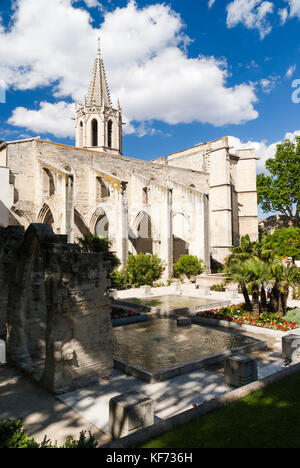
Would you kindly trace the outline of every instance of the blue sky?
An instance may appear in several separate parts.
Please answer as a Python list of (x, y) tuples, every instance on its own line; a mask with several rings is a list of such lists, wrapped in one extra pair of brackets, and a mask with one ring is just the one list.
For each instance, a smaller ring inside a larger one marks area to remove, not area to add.
[(232, 137), (232, 144), (237, 147), (254, 146), (261, 157), (258, 170), (263, 170), (265, 159), (273, 155), (277, 143), (286, 137), (300, 134), (299, 104), (292, 102), (292, 83), (300, 77), (299, 54), (300, 0), (263, 1), (259, 0), (175, 0), (167, 2), (144, 1), (52, 0), (1, 0), (0, 57), (0, 82), (6, 86), (6, 103), (0, 103), (0, 139), (11, 140), (36, 136), (74, 146), (72, 113), (74, 101), (80, 100), (87, 92), (97, 45), (97, 36), (101, 35), (102, 51), (114, 104), (119, 97), (126, 120), (123, 151), (127, 155), (148, 160), (227, 135)]

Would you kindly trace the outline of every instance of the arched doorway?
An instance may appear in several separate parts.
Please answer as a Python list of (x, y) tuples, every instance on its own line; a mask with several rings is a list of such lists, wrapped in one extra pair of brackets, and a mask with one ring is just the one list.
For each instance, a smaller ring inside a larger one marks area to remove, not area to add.
[(130, 240), (137, 254), (142, 253), (147, 254), (153, 254), (153, 247), (152, 228), (152, 224), (150, 216), (145, 212), (140, 212), (136, 218), (134, 224), (132, 237), (131, 235)]
[(103, 238), (108, 238), (109, 236), (109, 221), (104, 211), (98, 218), (95, 225), (95, 235), (96, 235)]
[(173, 218), (173, 260), (175, 264), (181, 255), (188, 255), (189, 253), (189, 223), (187, 219), (183, 213), (176, 213)]
[(53, 230), (54, 224), (54, 218), (51, 210), (47, 204), (45, 204), (41, 210), (38, 216), (38, 223), (48, 224)]

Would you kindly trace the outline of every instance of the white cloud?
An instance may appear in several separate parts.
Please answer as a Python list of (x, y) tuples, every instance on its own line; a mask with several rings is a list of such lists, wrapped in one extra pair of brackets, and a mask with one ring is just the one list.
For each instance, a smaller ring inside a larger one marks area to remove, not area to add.
[(280, 81), (280, 77), (278, 76), (270, 76), (267, 78), (262, 79), (255, 84), (260, 85), (261, 89), (264, 92), (262, 93), (268, 94), (277, 86)]
[(278, 13), (280, 17), (281, 23), (282, 25), (285, 24), (288, 18), (289, 14), (289, 12), (287, 8), (283, 8), (278, 11)]
[(214, 5), (215, 1), (216, 0), (209, 0), (208, 5), (209, 9), (210, 8)]
[(289, 3), (290, 9), (290, 17), (298, 17), (300, 20), (300, 0), (285, 0)]
[(51, 104), (47, 102), (41, 102), (39, 110), (29, 110), (23, 107), (19, 107), (14, 110), (13, 114), (9, 120), (8, 123), (15, 126), (22, 127), (28, 130), (39, 133), (47, 133), (54, 134), (59, 137), (72, 137), (75, 131), (74, 129), (75, 125), (71, 118), (74, 116), (74, 104), (70, 104), (65, 102), (60, 102), (56, 104)]
[(300, 19), (300, 0), (285, 0), (286, 4), (287, 2), (289, 6), (278, 10), (278, 14), (279, 14), (281, 20), (281, 24), (284, 25), (289, 18), (295, 18), (295, 17)]
[[(267, 143), (267, 141), (254, 141), (250, 140), (246, 141), (243, 141), (237, 137), (229, 136), (229, 145), (234, 149), (238, 150), (239, 149), (245, 149), (254, 148), (257, 156), (261, 159), (257, 163), (257, 167), (258, 173), (264, 172), (266, 171), (265, 164), (267, 160), (274, 157), (276, 152), (277, 146), (279, 144), (282, 142), (281, 140), (270, 144)], [(286, 133), (283, 139), (294, 140), (296, 136), (300, 136), (300, 129), (295, 131)]]
[[(156, 119), (171, 124), (197, 122), (205, 122), (213, 125), (238, 124), (257, 118), (258, 114), (254, 107), (256, 98), (253, 84), (243, 83), (231, 87), (227, 87), (228, 64), (213, 57), (188, 58), (185, 50), (191, 39), (183, 32), (185, 27), (181, 17), (165, 4), (156, 4), (140, 8), (132, 1), (125, 7), (106, 13), (101, 28), (94, 28), (87, 10), (75, 8), (76, 3), (69, 0), (17, 0), (11, 28), (6, 30), (0, 26), (0, 76), (12, 87), (23, 90), (52, 85), (54, 95), (61, 103), (52, 104), (42, 103), (40, 109), (35, 111), (17, 108), (9, 122), (41, 133), (47, 129), (57, 136), (70, 132), (70, 122), (63, 125), (58, 111), (71, 108), (63, 101), (67, 97), (77, 101), (82, 100), (88, 89), (99, 33), (101, 37), (102, 50), (114, 102), (119, 98), (129, 123), (127, 133), (133, 130), (132, 121), (137, 121), (139, 129), (148, 127), (142, 123)], [(56, 111), (58, 119), (56, 125), (53, 117)]]
[(295, 65), (291, 65), (288, 69), (285, 75), (286, 78), (292, 78), (292, 77), (294, 74), (296, 70), (296, 65), (294, 64)]
[(99, 1), (97, 0), (84, 0), (85, 4), (86, 2), (87, 7), (91, 8), (95, 7), (99, 7), (100, 5)]
[(241, 23), (249, 29), (258, 29), (261, 39), (271, 32), (272, 27), (268, 20), (268, 15), (272, 14), (274, 9), (274, 5), (272, 2), (259, 0), (233, 0), (227, 7), (227, 24), (230, 29)]

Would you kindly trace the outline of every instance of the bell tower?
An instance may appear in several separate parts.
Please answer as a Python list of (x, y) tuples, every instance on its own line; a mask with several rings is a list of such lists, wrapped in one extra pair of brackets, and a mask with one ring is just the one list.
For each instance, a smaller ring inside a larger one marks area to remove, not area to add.
[(76, 147), (97, 151), (104, 153), (122, 155), (122, 110), (118, 102), (118, 109), (113, 108), (108, 87), (103, 60), (102, 60), (100, 48), (100, 39), (99, 39), (97, 55), (94, 63), (93, 74), (88, 93), (84, 100), (84, 104), (76, 104)]

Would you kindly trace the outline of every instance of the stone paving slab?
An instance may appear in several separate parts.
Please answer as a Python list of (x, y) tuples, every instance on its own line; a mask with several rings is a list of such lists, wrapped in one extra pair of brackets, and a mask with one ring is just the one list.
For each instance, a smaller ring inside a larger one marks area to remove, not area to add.
[[(111, 381), (95, 385), (85, 389), (72, 392), (59, 397), (63, 402), (103, 431), (108, 433), (109, 423), (109, 402), (111, 398), (134, 389), (146, 395), (154, 400), (155, 422), (168, 419), (206, 401), (211, 400), (233, 390), (233, 388), (225, 385), (223, 371), (199, 369), (195, 371), (175, 377), (166, 381), (149, 384), (144, 381), (126, 375), (120, 371), (115, 370)], [(257, 359), (259, 380), (284, 370), (280, 352), (272, 350), (263, 357)]]
[(193, 372), (176, 377), (167, 381), (149, 384), (143, 381), (126, 375), (119, 371), (114, 371), (112, 381), (91, 386), (87, 389), (79, 390), (60, 396), (59, 397), (63, 402), (79, 413), (103, 431), (108, 433), (109, 415), (109, 402), (111, 398), (134, 389), (140, 391), (154, 400), (154, 405), (155, 415), (157, 419), (165, 419), (191, 408), (194, 404), (198, 404), (205, 400), (214, 398), (232, 389), (224, 385), (224, 379), (221, 374), (214, 372), (202, 370), (198, 370)]

